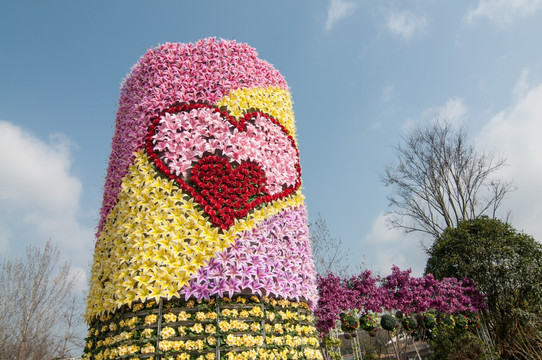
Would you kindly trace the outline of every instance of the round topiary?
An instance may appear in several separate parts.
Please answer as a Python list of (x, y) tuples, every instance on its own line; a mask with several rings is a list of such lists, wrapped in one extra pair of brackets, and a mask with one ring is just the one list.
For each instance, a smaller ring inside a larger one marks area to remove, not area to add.
[(439, 316), (439, 325), (445, 328), (453, 328), (455, 325), (455, 320), (453, 315), (451, 314), (441, 313)]
[(468, 321), (468, 325), (469, 327), (478, 328), (480, 325), (480, 319), (478, 315), (474, 313), (468, 313), (466, 316)]
[(436, 326), (437, 322), (435, 316), (431, 313), (425, 313), (421, 315), (422, 323), (423, 326), (427, 329), (432, 329)]
[(359, 326), (359, 323), (357, 319), (354, 315), (346, 313), (347, 314), (343, 313), (340, 317), (341, 323), (341, 329), (345, 332), (353, 332), (357, 330)]
[(403, 317), (403, 312), (399, 310), (397, 311), (396, 312), (395, 317), (398, 319), (402, 319)]
[(380, 324), (381, 324), (381, 326), (384, 330), (391, 331), (395, 330), (396, 322), (396, 318), (389, 314), (386, 314), (382, 316)]
[(457, 314), (455, 318), (456, 322), (455, 323), (456, 328), (461, 329), (467, 329), (468, 325), (468, 321), (467, 317), (463, 314)]
[(359, 319), (359, 323), (361, 328), (364, 330), (371, 332), (376, 331), (377, 327), (377, 321), (375, 318), (373, 314), (367, 313), (368, 314), (361, 315)]
[(418, 324), (416, 320), (413, 316), (408, 315), (404, 315), (401, 321), (401, 322), (403, 329), (410, 332), (415, 331), (416, 327), (417, 329)]

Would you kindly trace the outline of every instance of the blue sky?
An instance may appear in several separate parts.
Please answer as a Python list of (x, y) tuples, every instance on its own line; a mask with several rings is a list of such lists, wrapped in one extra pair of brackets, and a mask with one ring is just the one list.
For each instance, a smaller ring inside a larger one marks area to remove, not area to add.
[[(542, 174), (542, 49), (539, 38), (542, 33), (542, 0), (486, 0), (470, 1), (418, 0), (207, 1), (190, 2), (172, 1), (0, 1), (0, 257), (20, 256), (28, 243), (41, 244), (50, 239), (57, 243), (77, 271), (88, 273), (110, 147), (120, 83), (146, 49), (164, 42), (192, 42), (210, 35), (248, 43), (284, 75), (292, 91), (303, 175), (303, 187), (312, 220), (320, 213), (334, 236), (340, 237), (350, 253), (350, 265), (359, 266), (364, 258), (367, 268), (387, 274), (393, 264), (421, 273), (426, 262), (419, 236), (407, 236), (384, 225), (388, 191), (378, 179), (394, 156), (393, 147), (406, 127), (431, 120), (437, 114), (445, 114), (452, 121), (467, 127), (479, 150), (489, 149), (509, 159), (500, 176), (513, 180), (518, 189), (510, 195), (504, 206), (512, 211), (512, 223), (516, 227), (542, 240), (542, 193), (538, 189)], [(88, 280), (82, 276), (81, 288)]]

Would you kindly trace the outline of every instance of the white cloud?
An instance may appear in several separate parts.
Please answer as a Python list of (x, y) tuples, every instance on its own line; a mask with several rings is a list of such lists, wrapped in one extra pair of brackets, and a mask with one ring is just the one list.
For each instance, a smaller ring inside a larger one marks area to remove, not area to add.
[(329, 5), (326, 23), (325, 29), (329, 31), (339, 20), (350, 15), (354, 12), (358, 5), (354, 3), (341, 0), (331, 0)]
[(430, 122), (437, 118), (444, 120), (452, 124), (461, 125), (468, 109), (462, 98), (452, 98), (447, 100), (444, 105), (431, 107), (423, 111), (419, 118), (406, 120), (403, 126), (403, 132), (407, 132), (421, 122), (422, 123)]
[(462, 99), (458, 98), (453, 98), (447, 100), (444, 106), (430, 109), (426, 110), (424, 113), (428, 115), (433, 112), (434, 116), (439, 116), (444, 119), (454, 124), (460, 124), (464, 117), (467, 112), (467, 107), (464, 103)]
[(405, 11), (401, 12), (393, 12), (388, 16), (387, 25), (388, 28), (391, 33), (400, 37), (406, 40), (413, 38), (413, 36), (424, 31), (426, 28), (428, 23), (425, 16), (419, 16), (409, 11)]
[(528, 82), (529, 70), (527, 68), (522, 70), (520, 77), (515, 86), (513, 92), (514, 98), (516, 101), (526, 96), (526, 95), (531, 88), (531, 86)]
[(389, 225), (388, 216), (384, 214), (380, 214), (373, 222), (371, 228), (371, 232), (365, 236), (364, 241), (365, 243), (374, 244), (391, 243), (395, 243), (400, 241), (403, 234), (402, 230), (396, 229), (390, 229)]
[(518, 18), (524, 18), (532, 15), (542, 8), (542, 0), (479, 0), (476, 6), (470, 6), (465, 16), (465, 20), (468, 22), (472, 22), (479, 18), (486, 18), (500, 26), (508, 25)]
[(76, 295), (87, 294), (88, 290), (89, 281), (87, 277), (87, 273), (84, 268), (79, 267), (75, 266), (70, 268), (71, 272), (70, 273), (70, 277), (75, 277), (75, 283), (74, 287), (72, 291)]
[(390, 273), (392, 266), (396, 265), (403, 270), (411, 268), (415, 276), (422, 275), (425, 267), (426, 255), (420, 241), (420, 237), (415, 234), (405, 234), (402, 230), (390, 228), (387, 215), (381, 213), (373, 221), (370, 232), (365, 235), (361, 241), (362, 252), (373, 254), (373, 257), (365, 259), (366, 266), (374, 272), (385, 275)]
[(392, 84), (389, 84), (384, 87), (383, 88), (381, 92), (381, 103), (385, 104), (389, 102), (392, 98), (394, 94), (395, 88), (396, 87)]
[(542, 241), (542, 193), (540, 189), (540, 182), (542, 178), (542, 143), (540, 139), (542, 132), (542, 84), (528, 90), (525, 86), (526, 80), (522, 74), (516, 86), (522, 88), (525, 93), (513, 106), (498, 113), (490, 121), (481, 131), (476, 140), (479, 145), (484, 145), (507, 158), (507, 165), (498, 176), (513, 180), (518, 189), (511, 193), (503, 206), (511, 210), (512, 214), (511, 223), (515, 228), (535, 237), (538, 241)]
[(0, 221), (1, 237), (8, 241), (10, 250), (25, 245), (23, 239), (34, 244), (50, 240), (59, 245), (64, 256), (71, 258), (74, 264), (85, 266), (90, 258), (89, 250), (93, 241), (93, 230), (78, 221), (82, 188), (81, 181), (70, 172), (71, 161), (70, 144), (66, 137), (61, 135), (51, 136), (48, 143), (37, 138), (13, 124), (0, 120), (0, 193)]

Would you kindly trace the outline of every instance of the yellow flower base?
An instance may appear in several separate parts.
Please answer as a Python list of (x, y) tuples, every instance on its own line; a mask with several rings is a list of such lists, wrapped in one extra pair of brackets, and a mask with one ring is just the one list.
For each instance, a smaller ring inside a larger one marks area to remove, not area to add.
[(322, 359), (317, 334), (311, 312), (306, 303), (243, 294), (228, 298), (212, 298), (208, 301), (183, 300), (137, 303), (130, 307), (126, 306), (111, 315), (103, 315), (91, 323), (83, 359), (91, 360), (118, 359), (210, 360), (267, 359)]

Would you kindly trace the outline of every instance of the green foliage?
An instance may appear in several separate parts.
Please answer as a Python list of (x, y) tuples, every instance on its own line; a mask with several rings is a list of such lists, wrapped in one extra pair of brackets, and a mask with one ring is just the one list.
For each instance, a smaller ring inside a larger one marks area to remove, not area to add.
[(381, 326), (384, 330), (391, 331), (395, 330), (396, 324), (396, 320), (394, 316), (392, 315), (386, 314), (382, 316), (381, 321)]
[(483, 342), (474, 334), (456, 329), (439, 330), (439, 336), (428, 342), (433, 350), (432, 359), (439, 360), (447, 359), (448, 360), (477, 360), (486, 359), (485, 354), (485, 350)]
[[(508, 224), (496, 219), (491, 219), (485, 216), (474, 220), (461, 221), (457, 227), (446, 229), (429, 250), (429, 257), (426, 267), (426, 274), (431, 273), (438, 279), (449, 277), (461, 278), (466, 277), (473, 279), (480, 291), (486, 296), (488, 308), (483, 314), (491, 335), (495, 342), (499, 353), (502, 359), (514, 358), (507, 351), (515, 337), (519, 312), (531, 314), (536, 317), (542, 315), (540, 311), (542, 302), (542, 245), (534, 240), (531, 236), (518, 232)], [(456, 319), (456, 327), (469, 319)]]
[(430, 330), (434, 329), (437, 323), (435, 315), (434, 315), (431, 313), (425, 313), (420, 315), (421, 316), (421, 320), (420, 322), (425, 328)]
[(360, 316), (359, 321), (359, 322), (361, 329), (371, 332), (376, 331), (378, 322), (377, 321), (373, 313), (368, 313)]
[(354, 315), (350, 313), (343, 313), (340, 315), (341, 325), (341, 329), (345, 332), (352, 332), (356, 331), (359, 327), (359, 323), (357, 317)]
[(334, 347), (339, 347), (342, 345), (342, 341), (338, 338), (329, 336), (330, 335), (325, 335), (323, 338), (323, 343), (325, 347), (325, 348), (330, 349)]
[(416, 329), (418, 325), (417, 321), (415, 317), (411, 315), (406, 315), (401, 319), (402, 327), (403, 329), (408, 332), (412, 332)]
[(446, 329), (450, 329), (454, 327), (456, 323), (455, 317), (451, 314), (440, 313), (438, 319), (438, 325), (442, 328)]
[(456, 328), (461, 329), (466, 329), (468, 326), (468, 319), (465, 315), (459, 314), (461, 315), (456, 316), (455, 323)]

